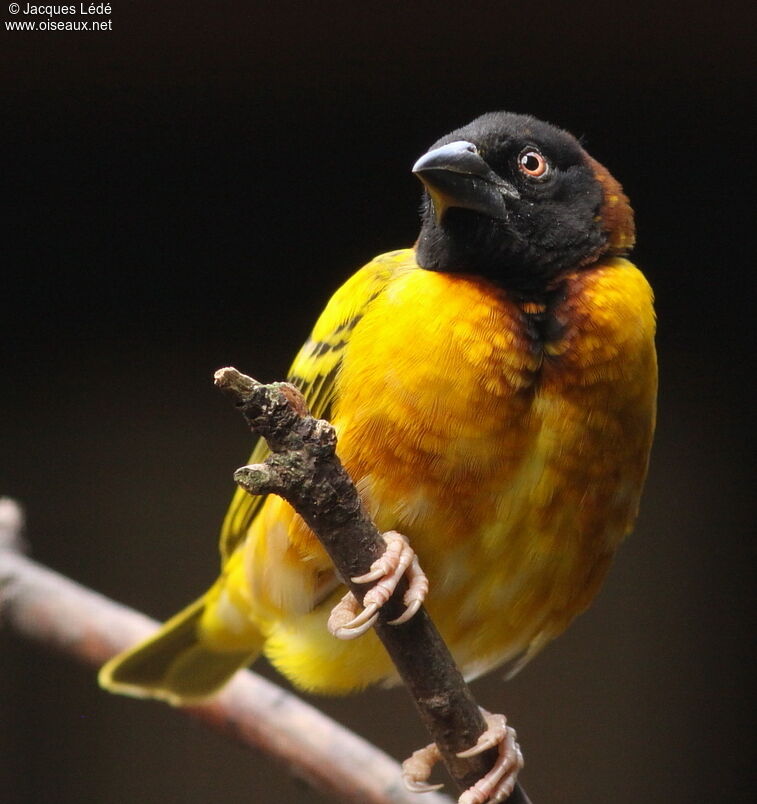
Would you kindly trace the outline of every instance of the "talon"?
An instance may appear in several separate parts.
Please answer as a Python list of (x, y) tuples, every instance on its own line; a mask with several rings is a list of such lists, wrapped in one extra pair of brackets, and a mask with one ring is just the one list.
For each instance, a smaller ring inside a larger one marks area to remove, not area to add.
[[(488, 727), (473, 747), (457, 754), (461, 758), (471, 757), (494, 747), (499, 748), (497, 761), (489, 772), (459, 797), (458, 804), (499, 804), (509, 797), (514, 788), (518, 773), (523, 766), (523, 758), (516, 740), (516, 731), (507, 725), (504, 715), (493, 715), (482, 709)], [(435, 764), (440, 760), (441, 756), (436, 744), (433, 743), (416, 751), (402, 763), (402, 777), (406, 788), (412, 792), (426, 792), (440, 789), (443, 785), (428, 785), (427, 781)]]
[(351, 580), (355, 583), (362, 583), (360, 584), (369, 583), (378, 580), (386, 574), (386, 571), (383, 566), (376, 566), (377, 562), (382, 562), (383, 558), (377, 560), (372, 566), (373, 568), (368, 572), (363, 575), (351, 577)]
[(334, 608), (331, 613), (326, 627), (332, 635), (339, 639), (348, 640), (356, 638), (368, 631), (374, 624), (378, 617), (379, 606), (375, 604), (370, 604), (360, 613), (358, 600), (349, 591)]
[(406, 622), (415, 615), (422, 605), (428, 592), (428, 579), (420, 567), (417, 557), (405, 538), (399, 533), (390, 531), (382, 535), (386, 543), (386, 550), (371, 566), (368, 572), (350, 579), (356, 583), (377, 582), (364, 596), (362, 613), (356, 598), (349, 592), (333, 610), (328, 622), (328, 629), (336, 637), (342, 639), (352, 639), (368, 631), (377, 620), (379, 610), (391, 597), (401, 577), (407, 573), (408, 588), (402, 599), (407, 609), (389, 624), (396, 625)]
[(362, 612), (355, 617), (349, 622), (344, 625), (345, 628), (352, 630), (358, 629), (367, 624), (369, 628), (377, 618), (377, 613), (379, 609), (378, 605), (371, 603), (364, 608)]
[(415, 615), (422, 605), (423, 600), (414, 600), (408, 606), (406, 600), (405, 600), (407, 607), (402, 615), (388, 622), (391, 625), (400, 625), (410, 620)]
[(402, 764), (402, 779), (407, 790), (416, 793), (432, 792), (443, 788), (443, 784), (428, 784), (428, 779), (434, 766), (441, 758), (438, 748), (434, 742), (422, 748), (417, 750), (407, 759)]
[(413, 557), (408, 569), (407, 574), (409, 585), (407, 590), (403, 597), (403, 602), (407, 607), (401, 616), (389, 622), (392, 625), (399, 625), (410, 620), (418, 611), (421, 607), (427, 595), (429, 588), (428, 578), (420, 567), (417, 557), (413, 553)]
[(430, 784), (423, 782), (408, 780), (404, 780), (405, 787), (409, 792), (418, 793), (434, 792), (443, 788), (444, 784)]
[(456, 754), (461, 758), (468, 758), (474, 756), (498, 745), (504, 737), (507, 728), (505, 715), (498, 714), (494, 715), (486, 713), (488, 728), (478, 739), (476, 744), (471, 748)]
[(462, 758), (471, 757), (496, 746), (498, 747), (498, 758), (491, 770), (474, 785), (460, 796), (457, 804), (497, 804), (506, 800), (513, 791), (519, 771), (523, 768), (523, 757), (516, 739), (516, 731), (508, 726), (504, 715), (493, 715), (482, 709), (488, 728), (478, 739), (476, 744), (471, 748), (457, 754)]

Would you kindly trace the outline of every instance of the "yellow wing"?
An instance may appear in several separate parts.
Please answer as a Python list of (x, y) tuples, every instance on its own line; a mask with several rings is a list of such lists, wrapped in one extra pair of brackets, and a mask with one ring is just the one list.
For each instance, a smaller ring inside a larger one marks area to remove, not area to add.
[[(313, 416), (329, 419), (336, 392), (336, 379), (353, 330), (374, 300), (384, 291), (394, 276), (416, 267), (414, 250), (405, 249), (378, 256), (352, 276), (334, 295), (319, 318), (310, 336), (297, 355), (289, 370), (288, 381), (297, 386), (303, 394)], [(254, 497), (238, 487), (222, 524), (220, 543), (222, 567), (246, 536), (249, 527), (265, 500), (263, 496)], [(254, 447), (249, 463), (263, 462), (269, 453), (266, 442), (261, 438)]]

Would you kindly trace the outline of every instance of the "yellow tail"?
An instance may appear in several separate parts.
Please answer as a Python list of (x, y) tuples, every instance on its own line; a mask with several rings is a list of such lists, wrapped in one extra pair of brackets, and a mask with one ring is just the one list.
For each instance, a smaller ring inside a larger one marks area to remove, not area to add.
[(224, 650), (216, 645), (209, 645), (203, 641), (201, 621), (211, 592), (193, 603), (166, 622), (156, 634), (135, 647), (116, 656), (101, 668), (98, 679), (101, 686), (109, 691), (140, 697), (156, 697), (177, 705), (196, 702), (211, 695), (220, 689), (237, 670), (252, 662), (262, 647), (262, 635), (258, 644), (248, 636), (243, 649)]

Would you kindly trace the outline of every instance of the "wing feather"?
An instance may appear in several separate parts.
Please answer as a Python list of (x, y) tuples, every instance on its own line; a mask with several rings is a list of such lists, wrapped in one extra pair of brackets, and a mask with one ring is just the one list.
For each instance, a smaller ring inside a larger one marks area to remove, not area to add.
[[(313, 417), (330, 419), (337, 390), (337, 379), (340, 367), (352, 333), (370, 305), (386, 288), (394, 276), (416, 267), (414, 253), (411, 248), (380, 255), (358, 271), (334, 294), (319, 318), (310, 336), (298, 353), (290, 368), (287, 379), (302, 391)], [(265, 500), (264, 496), (251, 496), (238, 487), (222, 524), (220, 548), (223, 565), (244, 539), (249, 527)], [(248, 463), (260, 463), (270, 454), (266, 442), (260, 438), (254, 448)]]

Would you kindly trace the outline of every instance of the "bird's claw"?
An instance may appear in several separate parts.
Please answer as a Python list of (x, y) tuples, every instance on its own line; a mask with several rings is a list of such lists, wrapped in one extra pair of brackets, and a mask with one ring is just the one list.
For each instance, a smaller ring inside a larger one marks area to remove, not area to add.
[[(513, 791), (519, 772), (523, 766), (523, 757), (517, 742), (515, 729), (508, 727), (504, 715), (494, 715), (482, 710), (487, 723), (487, 729), (479, 738), (473, 747), (457, 754), (461, 758), (468, 758), (498, 746), (498, 758), (490, 771), (459, 797), (458, 804), (499, 804), (507, 799)], [(437, 745), (433, 743), (415, 752), (402, 764), (402, 778), (407, 789), (413, 792), (425, 792), (439, 789), (442, 785), (428, 785), (427, 780), (434, 765), (441, 758)]]
[(379, 607), (374, 604), (365, 607), (361, 612), (358, 602), (352, 593), (348, 592), (332, 610), (328, 622), (328, 629), (331, 634), (339, 639), (348, 640), (353, 639), (361, 635), (371, 628), (377, 619)]
[(417, 793), (435, 792), (443, 788), (444, 784), (429, 784), (424, 782), (414, 781), (408, 779), (404, 782), (406, 787), (410, 792)]
[(498, 804), (506, 800), (512, 793), (519, 773), (523, 766), (523, 757), (517, 741), (517, 735), (514, 729), (508, 726), (504, 715), (489, 713), (482, 709), (488, 728), (478, 739), (476, 744), (471, 748), (457, 754), (461, 758), (471, 757), (495, 747), (498, 747), (498, 757), (492, 769), (459, 797), (458, 804)]
[(332, 611), (328, 623), (328, 629), (336, 637), (342, 639), (353, 639), (368, 631), (376, 622), (380, 608), (389, 600), (402, 576), (407, 572), (408, 588), (403, 598), (406, 608), (404, 612), (389, 624), (398, 625), (408, 621), (420, 608), (428, 591), (428, 581), (420, 566), (416, 555), (405, 538), (397, 532), (390, 531), (382, 535), (387, 546), (381, 557), (374, 561), (367, 573), (350, 579), (355, 583), (377, 583), (364, 595), (362, 612), (357, 600), (351, 592), (347, 593)]
[(402, 764), (402, 779), (405, 786), (410, 792), (419, 793), (436, 791), (442, 788), (443, 784), (429, 785), (427, 780), (430, 775), (434, 765), (441, 759), (441, 755), (436, 744), (432, 743), (422, 748), (417, 750), (407, 759)]

